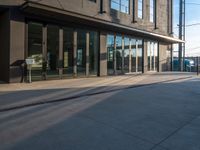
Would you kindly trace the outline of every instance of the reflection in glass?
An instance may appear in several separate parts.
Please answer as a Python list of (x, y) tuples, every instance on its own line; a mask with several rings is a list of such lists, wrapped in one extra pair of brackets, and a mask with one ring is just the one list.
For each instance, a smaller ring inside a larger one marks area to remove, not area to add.
[(155, 42), (148, 42), (148, 47), (147, 51), (148, 59), (148, 71), (155, 71), (157, 70), (158, 60), (158, 44)]
[(107, 35), (107, 70), (109, 75), (112, 75), (114, 72), (114, 35)]
[(125, 37), (124, 40), (124, 73), (129, 73), (129, 54), (130, 56), (129, 51), (129, 46), (130, 42), (129, 38)]
[(82, 30), (78, 30), (77, 33), (77, 75), (80, 76), (85, 76), (86, 74), (86, 31)]
[(55, 78), (55, 77), (57, 78), (59, 74), (59, 69), (58, 71), (59, 66), (61, 69), (59, 58), (59, 28), (58, 26), (48, 25), (47, 28), (47, 67), (46, 65), (47, 69), (47, 77), (50, 78)]
[(90, 42), (89, 53), (89, 62), (90, 66), (89, 67), (90, 75), (96, 75), (97, 77), (98, 69), (98, 61), (99, 49), (98, 34), (97, 32), (90, 32), (90, 36), (89, 40), (90, 38), (89, 44)]
[(32, 66), (32, 80), (41, 80), (43, 59), (42, 50), (42, 29), (43, 25), (42, 24), (30, 22), (29, 24), (28, 22), (28, 56), (29, 58), (33, 58), (35, 60), (35, 64), (33, 65)]
[(142, 70), (143, 66), (142, 68), (143, 63), (142, 59), (143, 55), (142, 56), (143, 52), (142, 54), (143, 48), (143, 41), (141, 40), (137, 40), (138, 48), (137, 52), (138, 62), (138, 72), (142, 72)]
[(141, 40), (135, 39), (131, 39), (131, 43), (132, 55), (132, 65), (131, 69), (132, 67), (132, 72), (142, 72), (143, 65), (142, 61), (143, 55), (142, 50), (143, 52), (143, 41)]
[(136, 64), (139, 64), (137, 63), (136, 62), (136, 55), (137, 57), (136, 50), (136, 39), (131, 39), (131, 47), (132, 55), (131, 59), (132, 57), (132, 62), (131, 71), (133, 72), (137, 72), (136, 69), (137, 71), (136, 67)]
[(63, 31), (63, 35), (64, 33), (63, 38), (63, 69), (64, 67), (63, 72), (63, 76), (70, 77), (72, 76), (73, 72), (73, 29), (69, 28), (64, 28)]
[(138, 0), (138, 18), (142, 19), (143, 17), (143, 0)]
[(116, 36), (116, 70), (117, 74), (121, 74), (122, 72), (122, 68), (123, 70), (122, 65), (122, 59), (123, 55), (122, 50), (122, 37), (120, 36)]

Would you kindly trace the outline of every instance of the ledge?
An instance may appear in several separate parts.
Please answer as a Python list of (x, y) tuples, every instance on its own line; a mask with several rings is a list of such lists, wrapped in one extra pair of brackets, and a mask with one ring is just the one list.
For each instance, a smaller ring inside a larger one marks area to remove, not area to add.
[(34, 15), (42, 16), (47, 17), (59, 19), (63, 21), (64, 20), (68, 21), (70, 20), (71, 22), (76, 23), (82, 24), (94, 27), (100, 28), (103, 30), (116, 31), (126, 33), (130, 35), (137, 36), (142, 38), (155, 40), (163, 42), (172, 43), (184, 43), (185, 41), (175, 38), (168, 36), (163, 35), (151, 32), (138, 29), (128, 26), (117, 23), (112, 22), (101, 19), (88, 16), (74, 12), (71, 12), (67, 10), (63, 9), (56, 8), (54, 7), (41, 4), (34, 2), (26, 2), (21, 6), (21, 10), (26, 13), (28, 13)]

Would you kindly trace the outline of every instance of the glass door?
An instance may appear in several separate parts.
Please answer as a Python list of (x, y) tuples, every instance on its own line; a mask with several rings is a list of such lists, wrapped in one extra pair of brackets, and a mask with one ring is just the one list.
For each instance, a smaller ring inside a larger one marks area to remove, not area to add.
[(129, 68), (130, 62), (129, 64), (130, 58), (129, 60), (130, 56), (129, 58), (130, 54), (129, 46), (130, 42), (129, 38), (125, 37), (124, 40), (124, 73), (129, 73)]
[(47, 28), (47, 55), (46, 53), (47, 57), (46, 56), (47, 60), (46, 67), (47, 69), (47, 78), (59, 78), (59, 64), (60, 66), (59, 57), (59, 28), (58, 26), (48, 25)]
[(123, 66), (122, 62), (123, 58), (122, 43), (122, 37), (120, 36), (116, 36), (116, 73), (118, 74), (122, 74), (123, 72), (123, 67), (122, 64)]
[(148, 42), (148, 53), (147, 51), (148, 57), (148, 71), (157, 71), (158, 61), (158, 44), (155, 42)]
[(89, 35), (90, 36), (89, 39), (89, 71), (90, 75), (92, 75), (97, 76), (98, 70), (98, 64), (99, 48), (99, 36), (98, 32), (91, 31)]
[(86, 31), (82, 30), (78, 30), (77, 33), (77, 75), (80, 76), (86, 76)]
[(72, 77), (73, 75), (73, 29), (71, 28), (63, 28), (63, 77)]
[(35, 64), (32, 65), (32, 80), (41, 80), (43, 69), (44, 60), (43, 53), (42, 48), (43, 50), (42, 42), (43, 44), (43, 25), (38, 23), (33, 22), (29, 22), (28, 25), (28, 48), (27, 57), (29, 58), (33, 58), (35, 60)]
[(114, 73), (114, 35), (107, 35), (107, 65), (108, 75), (113, 75)]

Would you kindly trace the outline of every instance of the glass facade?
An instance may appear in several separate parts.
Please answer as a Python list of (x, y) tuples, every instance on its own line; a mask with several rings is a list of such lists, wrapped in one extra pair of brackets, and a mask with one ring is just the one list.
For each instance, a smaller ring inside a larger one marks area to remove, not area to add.
[[(32, 72), (33, 80), (42, 80), (54, 78), (61, 78), (79, 76), (77, 77), (93, 76), (97, 76), (99, 73), (99, 64), (101, 63), (99, 59), (100, 50), (99, 47), (100, 37), (99, 32), (90, 30), (75, 29), (68, 27), (62, 27), (54, 25), (48, 24), (44, 24), (29, 22), (28, 25), (28, 46), (27, 57), (35, 59), (35, 63), (32, 67)], [(107, 72), (109, 76), (115, 74), (117, 75), (135, 72), (143, 72), (143, 40), (126, 35), (116, 34), (107, 34)], [(158, 68), (158, 43), (151, 41), (147, 42), (147, 47), (148, 71), (156, 71)]]
[(148, 71), (157, 71), (158, 67), (157, 68), (158, 64), (158, 44), (155, 42), (148, 42), (148, 47), (147, 51), (148, 59)]
[[(143, 40), (131, 38), (125, 36), (125, 37), (117, 35), (117, 36), (112, 35), (108, 35), (107, 37), (107, 41), (108, 67), (108, 74), (119, 74), (135, 72), (142, 72), (143, 68)], [(116, 50), (115, 47), (115, 42), (116, 44)], [(116, 63), (116, 67), (115, 69), (115, 65)], [(116, 52), (116, 56), (115, 54)]]
[(129, 14), (129, 0), (111, 0), (111, 8), (118, 11), (128, 14)]
[[(33, 80), (44, 80), (49, 79), (70, 77), (79, 76), (93, 75), (97, 76), (99, 69), (98, 70), (99, 62), (99, 34), (95, 31), (75, 29), (67, 27), (62, 27), (54, 25), (48, 24), (43, 24), (32, 22), (28, 22), (28, 45), (27, 54), (26, 58), (33, 58), (36, 63), (32, 67), (32, 76)], [(74, 40), (74, 34), (77, 33), (77, 38), (78, 39)], [(74, 50), (76, 51), (76, 59), (74, 56)], [(78, 48), (74, 49), (74, 45)], [(86, 72), (88, 68), (88, 74)]]

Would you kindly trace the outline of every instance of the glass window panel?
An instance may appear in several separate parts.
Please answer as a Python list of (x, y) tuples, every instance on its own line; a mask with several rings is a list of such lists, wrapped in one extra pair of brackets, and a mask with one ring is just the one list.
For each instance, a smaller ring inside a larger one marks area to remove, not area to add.
[(150, 22), (154, 22), (155, 18), (155, 1), (154, 0), (150, 0)]
[(129, 48), (130, 42), (129, 38), (125, 37), (124, 40), (124, 73), (128, 73), (129, 71), (129, 59), (130, 53)]
[(120, 0), (111, 0), (111, 8), (116, 10), (120, 11)]
[(129, 14), (129, 0), (111, 0), (111, 8), (121, 12)]
[(143, 41), (141, 40), (139, 40), (137, 41), (138, 45), (138, 49), (137, 53), (138, 61), (138, 72), (142, 72), (143, 64), (142, 57), (143, 59)]
[(138, 0), (138, 18), (141, 18), (142, 20), (143, 16), (143, 0)]
[(42, 40), (43, 42), (42, 35), (42, 29), (43, 25), (38, 23), (31, 22), (29, 23), (28, 24), (28, 56), (29, 58), (33, 58), (35, 60), (35, 64), (32, 65), (32, 80), (41, 80), (43, 65), (43, 61), (42, 44)]
[(131, 66), (132, 64), (131, 69), (132, 72), (136, 72), (136, 39), (131, 39), (131, 48), (132, 56), (131, 57), (132, 63)]
[(63, 76), (70, 77), (73, 75), (73, 29), (69, 28), (63, 28)]
[(148, 42), (148, 52), (147, 50), (148, 54), (147, 52), (148, 56), (148, 71), (157, 71), (158, 65), (158, 44), (155, 42)]
[(123, 58), (122, 49), (122, 36), (116, 36), (116, 70), (118, 74), (122, 73), (122, 56)]
[(99, 36), (97, 32), (90, 32), (90, 49), (89, 53), (90, 65), (89, 69), (90, 71), (90, 75), (97, 75), (98, 71), (98, 64), (99, 48)]
[(77, 33), (77, 75), (80, 76), (85, 76), (86, 74), (86, 31), (82, 30), (78, 30)]
[(109, 74), (113, 74), (114, 72), (114, 35), (107, 35), (107, 65), (108, 69), (107, 67), (108, 73)]
[(59, 68), (60, 68), (59, 63), (59, 28), (58, 26), (48, 25), (47, 28), (47, 62), (46, 66), (47, 70), (47, 77), (50, 78), (58, 77), (59, 73), (58, 67)]

